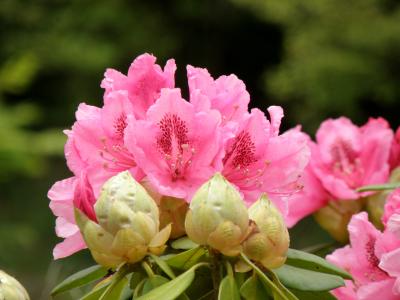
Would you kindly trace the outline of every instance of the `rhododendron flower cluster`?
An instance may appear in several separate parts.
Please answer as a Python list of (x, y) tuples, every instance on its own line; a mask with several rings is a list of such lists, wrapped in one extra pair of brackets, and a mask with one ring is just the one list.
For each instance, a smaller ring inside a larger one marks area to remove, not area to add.
[[(48, 195), (51, 200), (50, 206), (57, 218), (56, 233), (65, 240), (54, 248), (54, 258), (65, 257), (85, 247), (73, 215), (74, 208), (78, 208), (92, 221), (97, 222), (93, 207), (100, 192), (101, 186), (111, 177), (123, 171), (128, 171), (136, 181), (146, 181), (151, 188), (161, 195), (183, 199), (189, 203), (196, 190), (216, 173), (220, 172), (228, 181), (236, 187), (248, 205), (254, 202), (262, 193), (266, 193), (284, 214), (287, 208), (287, 201), (302, 188), (301, 176), (309, 160), (310, 153), (307, 136), (297, 128), (279, 135), (279, 129), (283, 113), (281, 107), (273, 106), (268, 108), (269, 119), (260, 109), (247, 110), (250, 98), (243, 82), (233, 75), (222, 76), (214, 80), (206, 69), (187, 66), (189, 99), (184, 99), (179, 88), (175, 88), (174, 75), (176, 68), (174, 60), (169, 60), (163, 68), (156, 64), (156, 57), (145, 53), (135, 59), (126, 75), (111, 69), (107, 70), (101, 85), (105, 90), (102, 108), (81, 103), (76, 113), (76, 120), (71, 129), (65, 131), (68, 138), (65, 148), (66, 163), (73, 174), (71, 178), (55, 183)], [(337, 150), (341, 153), (344, 146), (338, 142)], [(358, 145), (355, 150), (361, 151)], [(366, 178), (362, 183), (369, 182)]]
[(399, 201), (400, 189), (396, 189), (389, 197), (386, 204), (383, 219), (385, 226), (383, 232), (379, 231), (369, 222), (367, 213), (363, 212), (353, 216), (349, 224), (348, 228), (350, 235), (350, 245), (344, 247), (335, 251), (327, 257), (329, 261), (343, 268), (352, 274), (354, 281), (346, 280), (346, 286), (333, 291), (333, 294), (340, 300), (344, 300), (361, 299), (365, 300), (384, 299), (390, 300), (400, 299), (400, 208)]

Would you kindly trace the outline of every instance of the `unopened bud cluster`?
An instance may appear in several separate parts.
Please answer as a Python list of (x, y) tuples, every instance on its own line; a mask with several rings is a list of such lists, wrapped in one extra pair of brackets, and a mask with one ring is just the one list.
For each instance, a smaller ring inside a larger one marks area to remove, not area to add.
[[(129, 172), (123, 172), (107, 180), (94, 207), (97, 223), (91, 220), (78, 210), (76, 210), (76, 220), (86, 243), (91, 252), (93, 257), (99, 264), (109, 267), (116, 267), (122, 263), (134, 263), (140, 261), (149, 253), (159, 255), (165, 250), (168, 239), (178, 237), (186, 232), (189, 238), (197, 244), (206, 246), (227, 256), (238, 256), (241, 252), (251, 259), (261, 264), (267, 268), (276, 268), (284, 264), (289, 244), (289, 235), (283, 219), (279, 211), (264, 194), (247, 210), (242, 197), (235, 187), (220, 174), (216, 174), (199, 188), (191, 200), (189, 208), (183, 200), (159, 195), (144, 182), (146, 189), (132, 178)], [(160, 219), (162, 224), (160, 232)]]
[(216, 174), (213, 178), (203, 185), (196, 193), (192, 199), (185, 223), (187, 234), (193, 241), (202, 245), (207, 245), (227, 256), (237, 256), (241, 251), (251, 259), (260, 263), (267, 268), (277, 268), (284, 264), (289, 244), (289, 235), (283, 219), (279, 211), (264, 194), (247, 210), (239, 193), (222, 175)]

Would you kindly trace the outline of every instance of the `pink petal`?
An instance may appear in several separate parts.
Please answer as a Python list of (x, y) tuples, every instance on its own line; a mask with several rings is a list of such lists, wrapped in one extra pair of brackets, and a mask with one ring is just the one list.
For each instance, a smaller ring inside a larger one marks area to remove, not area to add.
[(75, 234), (75, 233), (79, 232), (79, 229), (77, 225), (72, 223), (68, 220), (62, 217), (58, 217), (56, 220), (56, 232), (57, 236), (64, 238), (67, 238)]
[(314, 174), (310, 166), (307, 166), (303, 175), (302, 179), (303, 185), (303, 189), (299, 192), (295, 194), (289, 199), (288, 204), (288, 213), (285, 219), (286, 223), (289, 228), (294, 226), (298, 221), (315, 212), (326, 205), (329, 199), (329, 196), (318, 179)]
[(384, 208), (384, 213), (382, 217), (382, 222), (385, 226), (386, 225), (388, 221), (393, 214), (400, 214), (400, 188), (398, 188), (389, 194), (389, 195), (386, 200), (386, 202)]
[(400, 214), (398, 213), (396, 213), (391, 216), (387, 223), (387, 227), (388, 231), (392, 232), (399, 240), (400, 238)]
[(364, 285), (359, 288), (357, 293), (358, 299), (363, 300), (375, 300), (379, 299), (390, 300), (398, 300), (399, 296), (398, 295), (394, 295), (392, 289), (393, 289), (394, 281), (393, 279), (388, 279), (386, 280), (385, 280), (374, 282)]
[(400, 279), (400, 248), (399, 248), (392, 251), (390, 252), (383, 255), (382, 255), (379, 267), (387, 272), (390, 276), (395, 277), (399, 277)]
[(273, 136), (277, 136), (279, 134), (279, 130), (282, 118), (284, 117), (283, 110), (280, 106), (270, 106), (268, 109), (269, 114), (271, 119), (271, 129), (272, 127), (271, 133)]
[[(195, 106), (196, 110), (201, 110), (210, 107), (217, 110), (221, 113), (223, 124), (233, 121), (237, 122), (242, 120), (247, 115), (248, 105), (250, 97), (243, 82), (234, 75), (222, 76), (215, 80), (213, 78), (206, 69), (196, 68), (189, 65), (187, 67), (187, 71), (190, 94), (190, 101)], [(206, 97), (198, 97), (199, 92)]]
[(393, 133), (388, 124), (383, 118), (373, 119), (371, 118), (366, 125), (360, 128), (363, 137), (362, 144), (363, 144), (363, 148), (360, 159), (364, 169), (364, 176), (363, 185), (385, 183), (388, 179), (390, 167), (388, 163), (393, 136)]
[(67, 238), (63, 241), (61, 243), (57, 244), (53, 250), (53, 255), (54, 259), (58, 259), (66, 257), (71, 255), (81, 250), (86, 248), (86, 245), (79, 231), (73, 235)]
[(335, 289), (332, 291), (330, 292), (339, 300), (358, 300), (357, 295), (355, 291), (355, 287), (352, 281), (348, 280), (345, 280), (346, 286)]

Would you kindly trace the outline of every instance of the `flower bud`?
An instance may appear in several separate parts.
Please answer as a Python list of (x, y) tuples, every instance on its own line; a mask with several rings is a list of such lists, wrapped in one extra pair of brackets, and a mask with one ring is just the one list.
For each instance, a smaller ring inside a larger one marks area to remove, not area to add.
[(4, 271), (0, 270), (0, 300), (28, 300), (30, 299), (28, 294), (24, 287), (14, 278), (6, 273)]
[(221, 174), (217, 173), (208, 181), (199, 188), (193, 197), (190, 204), (189, 210), (186, 216), (185, 223), (186, 232), (190, 239), (199, 244), (209, 246), (228, 256), (234, 256), (239, 254), (241, 250), (241, 242), (246, 236), (248, 232), (248, 215), (246, 207), (239, 193), (232, 184), (229, 183)]
[(163, 230), (159, 231), (159, 212), (156, 204), (143, 187), (133, 179), (129, 172), (125, 171), (111, 178), (104, 184), (99, 197), (95, 205), (95, 212), (98, 223), (95, 223), (77, 210), (76, 217), (77, 223), (79, 227), (87, 245), (96, 261), (100, 264), (109, 267), (115, 267), (124, 262), (133, 263), (141, 260), (149, 252), (158, 255), (162, 253), (165, 248), (165, 244), (169, 237), (171, 229), (170, 225), (166, 226)]
[(160, 225), (161, 229), (171, 223), (171, 238), (174, 239), (178, 238), (186, 234), (184, 225), (185, 219), (186, 214), (188, 209), (188, 203), (183, 199), (173, 197), (169, 196), (165, 196), (160, 194), (151, 186), (150, 182), (145, 179), (141, 183), (143, 186), (158, 205), (160, 215), (159, 217)]
[(289, 234), (283, 218), (280, 212), (264, 193), (249, 209), (249, 218), (254, 222), (256, 226), (253, 231), (243, 243), (243, 251), (249, 258), (260, 263), (265, 267), (271, 269), (280, 267), (286, 260), (286, 255), (289, 245)]
[(314, 217), (318, 224), (332, 236), (336, 240), (342, 243), (347, 243), (349, 236), (347, 228), (349, 222), (352, 216), (362, 210), (364, 202), (363, 198), (356, 200), (341, 200), (329, 201), (327, 205), (315, 213)]

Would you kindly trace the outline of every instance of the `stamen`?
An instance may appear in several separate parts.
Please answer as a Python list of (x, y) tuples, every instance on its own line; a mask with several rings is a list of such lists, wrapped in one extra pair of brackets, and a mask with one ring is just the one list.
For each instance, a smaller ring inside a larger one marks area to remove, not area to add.
[(160, 152), (165, 156), (170, 168), (172, 180), (176, 180), (184, 177), (185, 171), (192, 163), (192, 158), (195, 153), (195, 148), (191, 144), (188, 137), (188, 128), (185, 121), (175, 114), (166, 114), (158, 124), (160, 131), (156, 144)]

